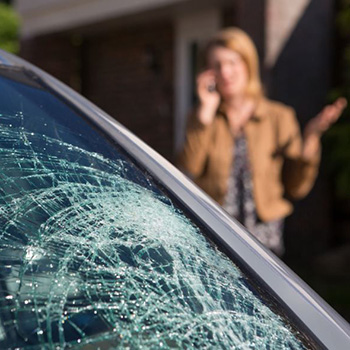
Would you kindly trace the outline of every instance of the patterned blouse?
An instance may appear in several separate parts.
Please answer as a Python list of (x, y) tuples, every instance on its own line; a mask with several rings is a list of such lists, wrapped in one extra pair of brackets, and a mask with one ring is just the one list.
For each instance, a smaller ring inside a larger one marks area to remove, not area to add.
[(239, 137), (235, 137), (235, 146), (234, 159), (228, 182), (228, 191), (226, 195), (223, 207), (230, 215), (234, 217), (248, 229), (260, 242), (280, 256), (284, 253), (283, 234), (284, 219), (266, 222), (262, 222), (257, 216), (255, 204), (253, 196), (253, 185), (248, 155), (246, 136), (242, 133)]

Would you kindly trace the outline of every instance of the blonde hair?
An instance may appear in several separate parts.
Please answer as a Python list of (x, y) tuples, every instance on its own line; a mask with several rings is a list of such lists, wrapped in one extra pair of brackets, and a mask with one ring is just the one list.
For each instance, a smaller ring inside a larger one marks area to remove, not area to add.
[(206, 61), (211, 49), (218, 46), (230, 49), (238, 53), (242, 58), (248, 67), (249, 77), (246, 93), (254, 98), (259, 98), (263, 96), (263, 91), (260, 77), (259, 62), (257, 51), (252, 39), (242, 30), (236, 27), (229, 27), (218, 32), (208, 43), (206, 47), (205, 54)]

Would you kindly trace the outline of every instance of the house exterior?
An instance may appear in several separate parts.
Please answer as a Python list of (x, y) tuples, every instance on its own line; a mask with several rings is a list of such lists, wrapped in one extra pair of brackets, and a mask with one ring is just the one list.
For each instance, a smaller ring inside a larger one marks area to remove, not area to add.
[[(168, 159), (173, 160), (183, 141), (187, 114), (194, 102), (194, 78), (198, 69), (198, 54), (204, 42), (220, 28), (228, 26), (239, 26), (248, 32), (256, 43), (261, 61), (263, 82), (268, 96), (294, 106), (302, 126), (324, 106), (331, 83), (332, 60), (333, 10), (335, 0), (109, 0), (14, 0), (14, 5), (22, 19), (21, 42), (21, 55), (73, 87), (118, 120)], [(321, 250), (327, 245), (330, 230), (328, 196), (324, 189), (325, 181), (321, 174), (312, 195), (297, 207), (295, 220), (289, 224), (294, 239), (303, 225), (302, 242), (310, 246), (316, 234), (318, 238), (312, 249)], [(317, 221), (308, 220), (317, 216)]]

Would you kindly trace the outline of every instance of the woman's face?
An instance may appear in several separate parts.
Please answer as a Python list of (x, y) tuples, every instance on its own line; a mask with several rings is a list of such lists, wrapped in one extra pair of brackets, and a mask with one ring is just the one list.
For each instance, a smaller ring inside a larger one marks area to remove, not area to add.
[(235, 97), (245, 93), (249, 78), (248, 67), (239, 53), (227, 48), (218, 46), (213, 48), (209, 51), (208, 59), (209, 69), (213, 69), (216, 82), (216, 87), (218, 91), (224, 99)]

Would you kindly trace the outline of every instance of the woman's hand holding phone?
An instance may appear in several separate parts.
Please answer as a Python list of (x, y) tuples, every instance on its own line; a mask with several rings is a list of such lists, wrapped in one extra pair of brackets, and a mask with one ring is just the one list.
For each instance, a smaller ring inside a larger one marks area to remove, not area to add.
[(220, 102), (220, 96), (216, 88), (215, 73), (211, 70), (207, 70), (197, 75), (197, 93), (199, 100), (199, 104), (197, 112), (198, 119), (202, 124), (207, 125), (211, 124), (215, 116), (218, 107)]

